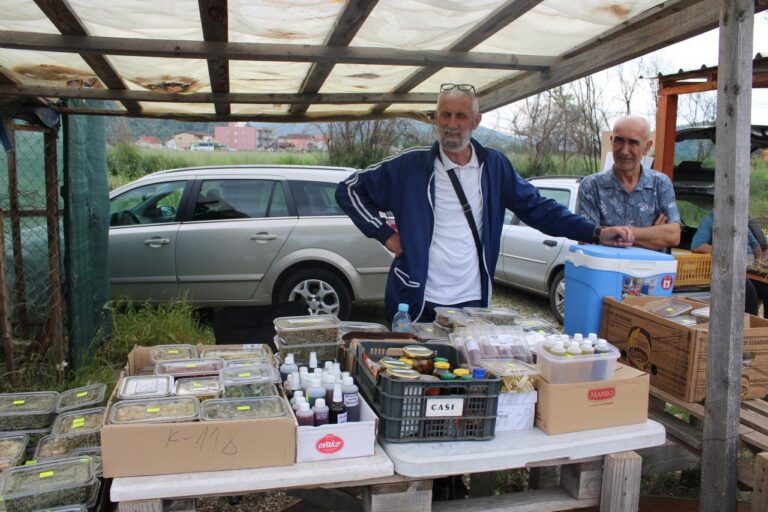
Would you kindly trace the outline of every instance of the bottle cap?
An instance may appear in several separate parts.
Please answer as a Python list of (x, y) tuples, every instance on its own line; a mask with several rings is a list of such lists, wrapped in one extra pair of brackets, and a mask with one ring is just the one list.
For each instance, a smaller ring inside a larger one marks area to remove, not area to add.
[(304, 398), (304, 391), (300, 389), (299, 389), (294, 392), (293, 398)]
[(290, 365), (295, 364), (294, 354), (293, 353), (289, 353), (286, 355), (285, 362), (283, 363)]
[(342, 384), (345, 386), (349, 386), (354, 384), (353, 378), (350, 376), (346, 376), (342, 378)]
[(453, 372), (456, 376), (462, 378), (460, 377), (468, 376), (470, 372), (466, 369), (464, 368), (457, 368), (453, 370)]
[(346, 377), (350, 377), (351, 376), (350, 372), (346, 371), (343, 371), (342, 374), (342, 378)]
[(333, 396), (333, 402), (341, 402), (342, 400), (342, 395), (341, 384), (337, 383), (335, 385), (334, 383)]
[(299, 369), (299, 371), (300, 375), (304, 375), (308, 374), (308, 368), (305, 366), (301, 366)]
[(300, 375), (298, 371), (293, 371), (289, 376), (290, 381), (291, 379), (291, 386), (293, 386), (289, 389), (297, 389), (301, 387), (300, 384)]
[(594, 342), (598, 340), (597, 334), (593, 332), (588, 334), (588, 339), (589, 339)]
[(310, 411), (310, 407), (309, 402), (305, 401), (303, 401), (299, 403), (299, 412), (306, 412)]
[(339, 362), (333, 362), (333, 372), (337, 374), (342, 375), (341, 368), (341, 366)]
[(408, 312), (409, 310), (409, 305), (406, 303), (400, 303), (398, 306), (398, 311), (404, 312)]
[(443, 370), (447, 370), (450, 368), (450, 364), (447, 362), (435, 362), (434, 364), (434, 368)]
[(473, 378), (478, 379), (485, 379), (486, 377), (486, 370), (483, 368), (473, 368), (472, 373)]
[(582, 348), (591, 349), (593, 346), (592, 340), (586, 339), (582, 341)]
[(325, 399), (323, 398), (317, 398), (315, 402), (315, 408), (322, 408), (326, 407)]
[(573, 341), (576, 341), (580, 343), (583, 341), (583, 335), (580, 333), (575, 333), (573, 336)]

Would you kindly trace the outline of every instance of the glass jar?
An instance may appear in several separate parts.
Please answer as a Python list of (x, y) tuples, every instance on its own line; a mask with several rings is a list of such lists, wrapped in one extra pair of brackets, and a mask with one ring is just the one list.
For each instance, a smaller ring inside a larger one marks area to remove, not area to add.
[(405, 363), (408, 367), (412, 369), (413, 367), (413, 360), (410, 359), (405, 357), (402, 357), (398, 360), (401, 362)]
[(415, 345), (411, 345), (403, 348), (403, 352), (406, 357), (407, 358), (413, 361), (413, 369), (422, 374), (432, 374), (434, 368), (432, 358), (434, 354), (434, 351), (426, 347)]
[(390, 378), (398, 380), (405, 380), (414, 381), (420, 379), (420, 374), (414, 370), (406, 369), (397, 369), (391, 368), (385, 371), (385, 375)]
[(457, 368), (453, 370), (453, 374), (457, 376), (457, 378), (462, 379), (464, 379), (465, 376), (469, 376), (471, 380), (471, 376), (469, 370), (468, 370), (464, 368)]
[(433, 375), (439, 378), (443, 374), (450, 373), (450, 364), (446, 362), (435, 362), (434, 365)]
[[(427, 396), (433, 396), (440, 395), (441, 390), (440, 387), (432, 386), (426, 386), (424, 393)], [(439, 382), (439, 378), (432, 375), (421, 375), (418, 381), (431, 383), (435, 382)]]

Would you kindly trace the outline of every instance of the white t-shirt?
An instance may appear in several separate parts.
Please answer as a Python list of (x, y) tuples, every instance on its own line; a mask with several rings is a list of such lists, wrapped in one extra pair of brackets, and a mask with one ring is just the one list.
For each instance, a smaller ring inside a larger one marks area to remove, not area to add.
[(481, 299), (480, 275), (477, 251), (470, 228), (458, 198), (446, 170), (454, 168), (473, 213), (478, 232), (482, 235), (482, 199), (479, 162), (471, 145), (472, 153), (469, 163), (461, 167), (448, 159), (441, 147), (439, 159), (434, 160), (435, 202), (433, 206), (435, 221), (433, 236), (429, 252), (428, 276), (425, 288), (425, 300), (439, 304), (452, 304)]

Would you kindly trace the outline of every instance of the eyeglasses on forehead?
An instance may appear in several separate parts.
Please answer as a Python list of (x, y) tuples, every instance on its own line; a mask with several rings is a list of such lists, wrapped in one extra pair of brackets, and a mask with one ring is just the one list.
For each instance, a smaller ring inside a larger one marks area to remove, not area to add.
[(443, 83), (440, 87), (441, 92), (444, 91), (449, 91), (455, 89), (457, 89), (463, 92), (471, 92), (476, 95), (475, 87), (471, 84), (463, 84)]

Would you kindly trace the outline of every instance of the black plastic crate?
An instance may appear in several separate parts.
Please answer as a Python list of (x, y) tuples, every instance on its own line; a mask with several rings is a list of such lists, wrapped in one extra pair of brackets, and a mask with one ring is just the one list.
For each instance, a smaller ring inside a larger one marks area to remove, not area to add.
[[(375, 378), (363, 361), (363, 355), (376, 361), (387, 355), (396, 356), (398, 350), (407, 345), (389, 342), (359, 342), (354, 373), (360, 390), (380, 417), (379, 436), (383, 441), (396, 442), (486, 440), (494, 437), (498, 399), (502, 380), (497, 378), (467, 381), (445, 381), (433, 382), (396, 380), (380, 374)], [(437, 356), (447, 358), (453, 367), (458, 367), (459, 359), (458, 351), (450, 345), (425, 343), (420, 344), (433, 350)], [(444, 399), (461, 399), (461, 416), (427, 416), (435, 407), (449, 405)], [(440, 395), (427, 395), (427, 389), (440, 388)]]

